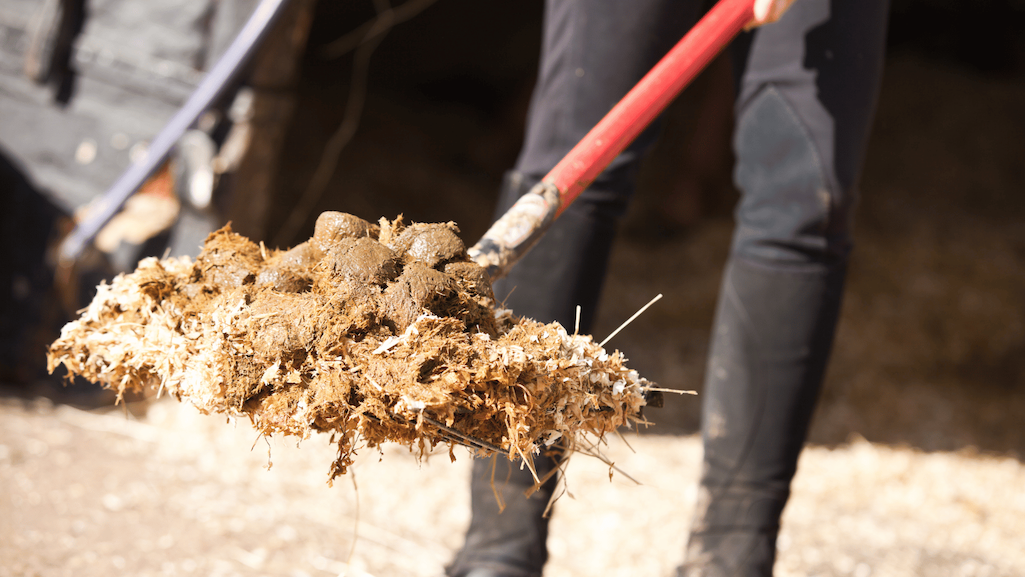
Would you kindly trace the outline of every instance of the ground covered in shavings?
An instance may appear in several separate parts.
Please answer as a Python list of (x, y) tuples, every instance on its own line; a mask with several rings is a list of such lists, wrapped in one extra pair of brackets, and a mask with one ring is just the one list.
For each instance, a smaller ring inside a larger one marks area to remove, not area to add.
[(339, 449), (330, 478), (346, 473), (357, 448), (393, 441), (422, 452), (442, 442), (468, 444), (484, 455), (498, 451), (526, 461), (559, 438), (571, 450), (581, 434), (603, 435), (632, 422), (643, 422), (640, 412), (651, 384), (626, 367), (621, 353), (608, 353), (587, 335), (569, 334), (560, 324), (542, 324), (496, 308), (487, 273), (470, 260), (453, 224), (403, 224), (401, 217), (372, 224), (350, 214), (322, 213), (313, 238), (287, 251), (269, 250), (225, 228), (210, 235), (195, 263), (187, 258), (146, 259), (136, 271), (104, 284), (80, 318), (66, 325), (47, 355), (51, 372), (59, 366), (120, 393), (152, 387), (196, 406), (203, 412), (247, 416), (262, 434), (282, 433), (307, 438), (312, 431), (332, 433)]

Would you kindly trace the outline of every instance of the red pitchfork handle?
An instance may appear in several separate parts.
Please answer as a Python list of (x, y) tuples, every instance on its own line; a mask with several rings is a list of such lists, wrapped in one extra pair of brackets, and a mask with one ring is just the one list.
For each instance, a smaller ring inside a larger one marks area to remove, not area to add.
[(540, 238), (552, 223), (591, 183), (665, 108), (754, 17), (753, 8), (754, 0), (720, 0), (543, 179), (541, 183), (521, 198), (496, 222), (470, 251), (471, 258), (486, 269), (493, 280), (502, 277)]

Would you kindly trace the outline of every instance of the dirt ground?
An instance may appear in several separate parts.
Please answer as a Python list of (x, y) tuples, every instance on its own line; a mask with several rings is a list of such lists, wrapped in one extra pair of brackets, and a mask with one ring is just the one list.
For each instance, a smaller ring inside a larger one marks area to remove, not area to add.
[[(830, 372), (784, 518), (776, 575), (798, 577), (1025, 576), (1025, 463), (1025, 226), (1021, 135), (1025, 127), (1023, 75), (985, 73), (903, 51), (890, 56), (863, 181), (856, 250)], [(328, 468), (335, 455), (326, 438), (261, 440), (246, 422), (228, 423), (167, 399), (85, 410), (37, 397), (41, 392), (65, 401), (95, 402), (90, 394), (62, 395), (43, 384), (30, 394), (7, 389), (0, 403), (0, 576), (117, 575), (440, 576), (468, 521), (468, 456), (459, 449), (453, 464), (444, 452), (420, 463), (400, 448), (361, 452), (352, 476), (327, 487)], [(465, 82), (476, 70), (424, 70), (421, 77), (404, 76), (396, 55), (425, 38), (415, 35), (382, 47), (377, 90), (370, 95), (357, 138), (343, 153), (332, 185), (317, 209), (347, 211), (373, 220), (403, 212), (407, 219), (430, 222), (455, 220), (470, 244), (484, 231), (501, 173), (515, 158), (527, 87), (508, 82), (528, 68), (515, 58), (480, 86)], [(568, 471), (568, 494), (557, 505), (550, 539), (551, 559), (546, 575), (668, 575), (682, 557), (700, 459), (697, 399), (671, 396), (649, 430), (609, 441), (608, 454), (637, 484), (593, 459), (575, 457)], [(666, 298), (612, 341), (644, 375), (664, 386), (700, 390), (712, 310), (731, 230), (728, 172), (711, 181), (699, 220), (651, 232), (660, 196), (671, 188), (678, 145), (656, 149), (616, 248), (595, 334), (603, 337), (658, 292)], [(346, 86), (307, 81), (300, 89), (300, 112), (289, 137), (285, 187), (299, 194), (339, 114)], [(508, 92), (490, 109), (449, 98), (429, 77), (467, 87)], [(528, 21), (508, 44), (530, 43), (534, 29)], [(674, 126), (693, 127), (694, 117), (674, 112)], [(655, 259), (670, 263), (673, 274), (653, 274)], [(703, 89), (699, 84), (682, 104), (695, 104)]]
[[(201, 416), (191, 407), (167, 400), (130, 410), (83, 411), (67, 406), (8, 400), (0, 405), (0, 576), (188, 575), (313, 577), (321, 575), (440, 577), (467, 524), (469, 457), (459, 448), (453, 464), (444, 452), (420, 463), (398, 446), (360, 455), (351, 475), (329, 488), (325, 482), (334, 451), (323, 436), (299, 444), (276, 438), (266, 444), (248, 424)], [(1020, 539), (1025, 511), (1025, 466), (1014, 458), (894, 448), (859, 440), (840, 447), (814, 446), (804, 453), (784, 522), (776, 573), (781, 576), (914, 576), (918, 575), (1015, 576), (1025, 571)], [(697, 437), (642, 433), (625, 435), (634, 451), (612, 438), (607, 454), (642, 485), (616, 474), (610, 483), (608, 467), (594, 459), (574, 458), (568, 472), (569, 495), (558, 501), (550, 541), (552, 558), (546, 575), (668, 575), (680, 558), (693, 501), (700, 448)]]

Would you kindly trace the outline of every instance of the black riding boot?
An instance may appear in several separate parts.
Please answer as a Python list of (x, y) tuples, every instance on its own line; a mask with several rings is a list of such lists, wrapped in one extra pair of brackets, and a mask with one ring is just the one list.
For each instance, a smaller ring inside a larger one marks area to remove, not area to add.
[(721, 291), (703, 396), (703, 437), (705, 452), (698, 502), (684, 565), (678, 575), (690, 577), (768, 577), (772, 574), (780, 516), (787, 499), (831, 347), (844, 281), (844, 268), (841, 264), (831, 269), (795, 270), (764, 267), (734, 258), (728, 265)]
[[(521, 469), (519, 461), (510, 462), (505, 455), (498, 455), (492, 459), (476, 459), (473, 464), (471, 487), (471, 521), (463, 548), (445, 573), (452, 577), (540, 577), (548, 555), (546, 547), (549, 520), (543, 516), (557, 481), (553, 478), (528, 498), (524, 495), (534, 484), (533, 476), (525, 467)], [(554, 459), (539, 456), (534, 458), (534, 465), (539, 475), (545, 474), (555, 466)], [(495, 491), (500, 493), (505, 509), (501, 510)]]
[[(604, 276), (615, 227), (615, 217), (588, 201), (578, 201), (563, 214), (535, 247), (513, 268), (508, 276), (495, 284), (496, 299), (517, 314), (545, 322), (558, 321), (572, 332), (577, 304), (582, 305), (581, 332), (589, 332)], [(471, 484), (471, 503), (472, 517), (464, 546), (446, 571), (452, 577), (539, 577), (548, 556), (545, 542), (548, 531), (548, 519), (543, 516), (556, 484), (555, 476), (528, 499), (523, 494), (535, 484), (530, 471), (500, 455), (495, 463), (494, 490), (492, 484), (492, 459), (479, 459), (474, 461)], [(511, 171), (506, 177), (497, 211), (499, 216), (537, 181)], [(555, 466), (553, 458), (540, 456), (533, 461), (536, 471), (541, 478)], [(501, 513), (494, 491), (500, 492), (506, 508)], [(601, 195), (601, 192), (586, 191), (585, 195)]]

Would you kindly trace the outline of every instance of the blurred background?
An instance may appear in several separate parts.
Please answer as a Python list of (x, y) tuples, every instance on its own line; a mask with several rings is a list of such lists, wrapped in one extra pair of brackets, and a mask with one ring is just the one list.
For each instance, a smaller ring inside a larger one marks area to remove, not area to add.
[[(207, 157), (216, 175), (208, 203), (190, 197), (189, 159), (183, 151), (133, 199), (134, 205), (79, 262), (73, 283), (53, 271), (53, 248), (178, 107), (256, 2), (190, 2), (189, 8), (135, 15), (112, 0), (53, 15), (50, 37), (78, 39), (53, 45), (72, 54), (70, 69), (26, 78), (25, 63), (40, 29), (41, 0), (7, 0), (0, 8), (0, 149), (3, 181), (0, 286), (3, 393), (10, 399), (44, 398), (81, 407), (110, 404), (110, 398), (84, 384), (66, 388), (42, 370), (45, 347), (99, 280), (128, 269), (147, 254), (195, 254), (206, 232), (230, 219), (236, 230), (281, 249), (309, 238), (319, 212), (338, 209), (373, 221), (382, 216), (425, 222), (456, 221), (468, 246), (480, 238), (490, 221), (502, 174), (515, 162), (535, 72), (541, 29), (542, 1), (410, 0), (391, 9), (384, 0), (341, 2), (297, 0), (240, 84), (197, 126), (216, 151)], [(838, 336), (810, 441), (818, 447), (837, 447), (863, 437), (875, 445), (1020, 459), (1025, 453), (1025, 100), (1025, 0), (893, 0), (886, 71), (862, 180), (855, 248)], [(615, 248), (595, 333), (601, 339), (659, 292), (665, 297), (611, 341), (643, 375), (665, 387), (700, 390), (715, 299), (732, 229), (731, 211), (738, 195), (731, 182), (732, 89), (729, 60), (719, 57), (666, 113), (662, 137), (645, 163), (640, 186)], [(665, 408), (649, 412), (653, 433), (689, 436), (698, 429), (699, 402), (670, 395)], [(148, 54), (117, 52), (118, 30), (128, 28), (154, 42)]]

